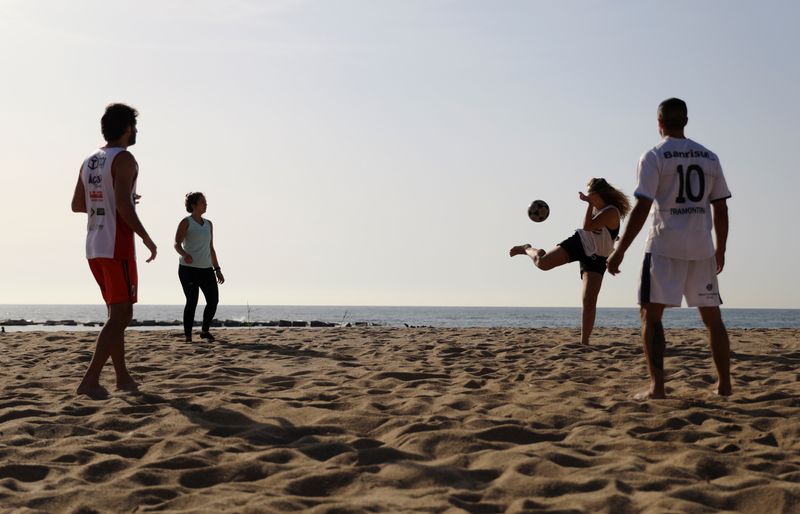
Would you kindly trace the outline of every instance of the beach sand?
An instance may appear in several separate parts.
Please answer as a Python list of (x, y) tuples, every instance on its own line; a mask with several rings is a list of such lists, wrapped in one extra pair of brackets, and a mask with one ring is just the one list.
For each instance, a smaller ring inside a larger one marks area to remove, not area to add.
[[(598, 329), (591, 347), (581, 347), (577, 329), (406, 329), (373, 327), (320, 329), (241, 329), (218, 331), (216, 342), (183, 343), (179, 330), (128, 332), (127, 352), (130, 371), (143, 384), (140, 393), (113, 392), (103, 401), (73, 395), (92, 354), (95, 334), (83, 332), (19, 332), (0, 334), (0, 509), (4, 512), (105, 513), (109, 512), (376, 513), (668, 513), (745, 512), (763, 514), (800, 512), (800, 330), (731, 330), (734, 396), (723, 399), (712, 394), (715, 378), (703, 330), (667, 330), (668, 400), (639, 403), (631, 395), (647, 387), (647, 376), (636, 329)], [(110, 363), (102, 374), (105, 386), (114, 385)]]

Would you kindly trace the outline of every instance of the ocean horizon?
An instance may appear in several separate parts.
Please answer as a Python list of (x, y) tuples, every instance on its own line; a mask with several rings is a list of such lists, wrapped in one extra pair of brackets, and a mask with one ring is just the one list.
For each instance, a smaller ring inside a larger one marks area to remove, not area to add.
[[(214, 319), (248, 323), (262, 323), (282, 320), (333, 323), (339, 325), (361, 323), (386, 326), (425, 326), (449, 328), (497, 327), (512, 328), (580, 328), (580, 307), (459, 307), (437, 306), (302, 306), (280, 305), (220, 305)], [(0, 304), (0, 324), (9, 320), (24, 320), (35, 324), (23, 326), (6, 326), (6, 331), (33, 330), (98, 329), (83, 324), (102, 322), (106, 317), (105, 306), (96, 304), (81, 305)], [(767, 309), (727, 308), (723, 307), (723, 318), (728, 328), (800, 328), (800, 309)], [(597, 309), (596, 327), (638, 328), (640, 324), (637, 307), (607, 307)], [(134, 319), (141, 321), (168, 322), (182, 320), (183, 305), (138, 305), (134, 306)], [(665, 312), (664, 323), (667, 328), (699, 328), (703, 326), (696, 308), (670, 308)], [(204, 305), (199, 304), (194, 319), (201, 319)], [(76, 322), (77, 326), (67, 323), (52, 323), (61, 321)]]

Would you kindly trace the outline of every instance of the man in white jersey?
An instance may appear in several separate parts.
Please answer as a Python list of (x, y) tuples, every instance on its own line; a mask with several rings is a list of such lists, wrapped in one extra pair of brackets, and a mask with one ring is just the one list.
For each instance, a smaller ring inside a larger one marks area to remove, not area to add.
[(133, 233), (138, 234), (151, 253), (147, 263), (155, 259), (157, 249), (136, 214), (135, 207), (138, 197), (135, 192), (135, 185), (138, 174), (138, 164), (127, 148), (136, 143), (136, 110), (124, 104), (110, 104), (101, 119), (101, 129), (107, 144), (91, 154), (82, 164), (72, 201), (72, 211), (87, 214), (86, 253), (90, 268), (100, 288), (108, 309), (108, 319), (98, 336), (92, 360), (76, 392), (99, 398), (108, 393), (98, 382), (102, 369), (110, 356), (116, 375), (116, 388), (122, 390), (136, 390), (137, 384), (127, 371), (124, 352), (124, 332), (132, 318), (132, 306), (137, 300), (137, 275)]
[[(641, 156), (637, 173), (636, 203), (617, 248), (608, 258), (608, 272), (617, 274), (625, 252), (642, 228), (652, 207), (654, 219), (647, 239), (639, 291), (639, 300), (642, 323), (642, 339), (650, 377), (650, 390), (635, 395), (637, 399), (665, 398), (663, 359), (666, 344), (662, 320), (665, 307), (680, 307), (682, 295), (689, 307), (698, 307), (702, 319), (708, 330), (712, 355), (718, 376), (716, 393), (726, 396), (731, 394), (729, 338), (721, 316), (717, 276), (724, 267), (728, 227), (727, 198), (731, 197), (717, 155), (683, 135), (688, 119), (686, 103), (679, 99), (672, 98), (660, 103), (658, 111), (658, 125), (662, 141)], [(712, 236), (712, 228), (716, 236), (716, 248)]]

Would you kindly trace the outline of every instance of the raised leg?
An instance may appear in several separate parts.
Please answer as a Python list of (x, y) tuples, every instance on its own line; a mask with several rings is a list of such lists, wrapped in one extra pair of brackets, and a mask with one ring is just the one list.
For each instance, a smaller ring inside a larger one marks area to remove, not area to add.
[(527, 255), (532, 259), (534, 264), (541, 270), (546, 271), (565, 264), (569, 263), (569, 256), (567, 252), (559, 246), (554, 248), (547, 252), (541, 249), (537, 249), (532, 247), (526, 250)]

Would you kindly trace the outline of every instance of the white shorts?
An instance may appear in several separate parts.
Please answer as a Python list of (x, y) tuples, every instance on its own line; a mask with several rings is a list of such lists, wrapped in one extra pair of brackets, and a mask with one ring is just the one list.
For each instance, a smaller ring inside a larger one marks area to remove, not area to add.
[(686, 300), (687, 307), (710, 307), (722, 305), (722, 301), (719, 292), (716, 270), (716, 260), (714, 256), (707, 259), (690, 261), (646, 253), (644, 259), (640, 276), (639, 299), (639, 304), (656, 303), (672, 307), (680, 307), (682, 295)]

